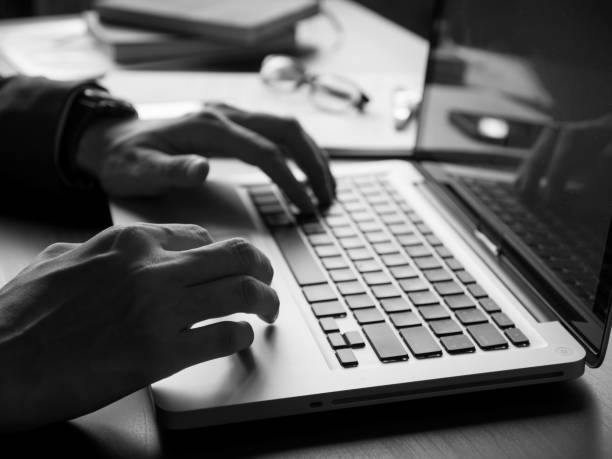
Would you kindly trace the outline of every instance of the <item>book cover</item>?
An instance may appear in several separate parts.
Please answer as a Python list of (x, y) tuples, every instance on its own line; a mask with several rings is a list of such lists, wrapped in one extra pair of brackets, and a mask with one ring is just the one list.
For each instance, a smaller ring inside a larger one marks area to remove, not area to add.
[(207, 61), (215, 61), (234, 60), (277, 52), (294, 52), (296, 47), (295, 34), (295, 27), (291, 26), (283, 30), (277, 35), (270, 37), (255, 45), (249, 45), (245, 46), (214, 41), (198, 36), (162, 32), (104, 23), (99, 18), (96, 11), (86, 11), (84, 16), (89, 32), (101, 46), (104, 51), (119, 63), (133, 63), (171, 59), (194, 56)]
[(98, 0), (94, 6), (103, 22), (119, 24), (174, 33), (193, 34), (221, 42), (243, 45), (254, 45), (270, 37), (277, 35), (299, 21), (319, 12), (318, 0), (166, 0)]

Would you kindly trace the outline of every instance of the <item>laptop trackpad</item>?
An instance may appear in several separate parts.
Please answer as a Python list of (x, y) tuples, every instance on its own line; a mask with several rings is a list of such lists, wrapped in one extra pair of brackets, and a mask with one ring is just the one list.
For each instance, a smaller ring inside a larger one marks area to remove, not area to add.
[(150, 199), (139, 199), (115, 201), (111, 203), (111, 213), (114, 224), (128, 224), (138, 222), (167, 223), (194, 223), (202, 226), (207, 229), (216, 240), (239, 236), (246, 237), (256, 229), (253, 219), (241, 197), (239, 188), (234, 184), (217, 181), (207, 181), (204, 186), (198, 189), (180, 190), (174, 190), (163, 197)]

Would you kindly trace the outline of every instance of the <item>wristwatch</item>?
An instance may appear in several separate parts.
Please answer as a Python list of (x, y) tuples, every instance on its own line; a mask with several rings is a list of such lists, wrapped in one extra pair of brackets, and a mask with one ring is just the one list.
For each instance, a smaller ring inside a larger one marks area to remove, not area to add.
[(133, 105), (126, 101), (112, 96), (106, 91), (99, 87), (87, 87), (76, 98), (69, 109), (65, 125), (56, 154), (55, 162), (60, 176), (63, 182), (70, 187), (83, 188), (92, 188), (96, 183), (94, 179), (77, 167), (76, 158), (80, 140), (83, 134), (94, 122), (104, 119), (122, 119), (137, 118), (138, 114)]

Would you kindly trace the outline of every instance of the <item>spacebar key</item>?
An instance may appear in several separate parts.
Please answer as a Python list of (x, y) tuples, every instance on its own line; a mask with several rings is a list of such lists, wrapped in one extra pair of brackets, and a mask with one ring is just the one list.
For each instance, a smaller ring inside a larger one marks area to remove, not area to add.
[(279, 227), (271, 229), (273, 236), (299, 285), (302, 286), (328, 282), (323, 271), (301, 237), (297, 229), (293, 227)]
[(403, 346), (400, 340), (396, 337), (391, 328), (387, 323), (376, 323), (376, 324), (363, 325), (363, 330), (379, 359), (383, 362), (400, 361), (408, 359), (408, 355)]

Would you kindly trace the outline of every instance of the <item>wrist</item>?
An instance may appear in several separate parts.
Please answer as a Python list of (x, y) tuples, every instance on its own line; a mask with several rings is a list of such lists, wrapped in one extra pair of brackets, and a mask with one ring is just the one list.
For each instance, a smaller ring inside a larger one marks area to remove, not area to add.
[(92, 186), (95, 180), (99, 177), (95, 162), (89, 159), (94, 155), (90, 153), (84, 162), (82, 153), (84, 137), (91, 138), (93, 133), (94, 140), (86, 142), (88, 152), (102, 150), (112, 139), (101, 134), (111, 126), (129, 119), (137, 118), (137, 113), (132, 105), (122, 100), (111, 97), (106, 91), (99, 89), (87, 88), (75, 101), (70, 110), (61, 146), (56, 159), (56, 163), (61, 177), (66, 184), (70, 186), (85, 188)]

